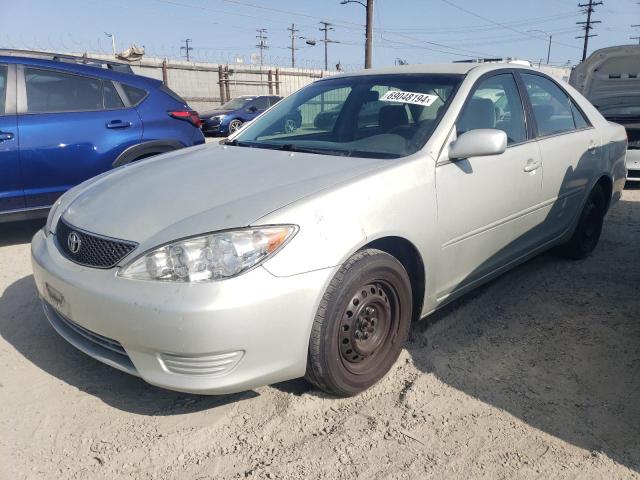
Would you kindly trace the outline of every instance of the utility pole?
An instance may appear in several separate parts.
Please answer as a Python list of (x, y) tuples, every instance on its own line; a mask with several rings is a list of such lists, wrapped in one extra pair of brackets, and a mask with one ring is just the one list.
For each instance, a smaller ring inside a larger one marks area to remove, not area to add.
[(365, 57), (364, 68), (367, 69), (371, 68), (372, 64), (373, 33), (373, 16), (374, 0), (366, 0), (366, 3), (359, 0), (342, 0), (340, 4), (345, 5), (349, 3), (357, 3), (365, 7), (366, 11), (365, 43)]
[(583, 13), (587, 13), (587, 20), (575, 23), (579, 25), (583, 25), (584, 35), (575, 38), (584, 38), (584, 42), (582, 60), (583, 62), (586, 58), (587, 54), (588, 43), (588, 39), (591, 37), (597, 36), (597, 34), (591, 34), (589, 33), (593, 28), (592, 24), (601, 23), (601, 21), (593, 20), (591, 18), (595, 6), (601, 5), (604, 3), (601, 1), (597, 1), (589, 0), (589, 3), (583, 4), (578, 4), (578, 7), (587, 9)]
[(106, 36), (111, 38), (112, 48), (112, 52), (114, 57), (116, 57), (115, 38), (114, 34), (110, 33), (104, 32)]
[(296, 49), (295, 44), (296, 34), (299, 30), (295, 29), (295, 25), (292, 23), (290, 28), (286, 29), (291, 32), (291, 46), (289, 47), (291, 51), (291, 67), (295, 67), (295, 51)]
[(269, 48), (267, 44), (266, 43), (268, 37), (266, 36), (267, 30), (268, 29), (262, 28), (261, 29), (257, 29), (255, 30), (259, 33), (256, 36), (257, 40), (258, 38), (258, 43), (255, 48), (259, 48), (260, 52), (260, 65), (262, 68), (263, 62), (263, 50), (265, 50)]
[(332, 40), (328, 38), (328, 31), (335, 30), (332, 26), (333, 24), (325, 21), (319, 22), (324, 26), (318, 30), (324, 32), (324, 39), (319, 41), (324, 42), (324, 70), (328, 70), (328, 43), (339, 43), (338, 41)]
[(185, 43), (185, 46), (180, 47), (180, 49), (185, 51), (186, 55), (186, 60), (189, 61), (190, 61), (190, 51), (194, 49), (189, 45), (192, 41), (192, 40), (188, 38), (182, 41)]
[(546, 36), (548, 37), (548, 45), (547, 56), (547, 60), (546, 64), (548, 65), (550, 60), (550, 55), (552, 38), (552, 34), (542, 30), (533, 29), (535, 30), (527, 30), (527, 32), (537, 32), (542, 33)]
[[(640, 36), (630, 36), (629, 38), (633, 40), (638, 40), (638, 44), (640, 45)], [(640, 24), (634, 24), (636, 25), (631, 25), (632, 28), (636, 28), (640, 27)]]

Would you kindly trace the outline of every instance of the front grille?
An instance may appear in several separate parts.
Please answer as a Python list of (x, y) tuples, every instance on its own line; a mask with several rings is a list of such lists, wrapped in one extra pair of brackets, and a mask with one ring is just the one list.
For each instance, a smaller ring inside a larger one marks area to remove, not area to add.
[(96, 345), (121, 355), (128, 356), (122, 345), (117, 341), (103, 336), (89, 330), (66, 318), (59, 314), (58, 315), (60, 320), (69, 328), (89, 341)]
[[(81, 265), (98, 268), (108, 269), (116, 265), (137, 247), (137, 243), (107, 237), (89, 233), (76, 228), (68, 224), (60, 219), (56, 227), (56, 238), (58, 247), (65, 257), (72, 261)], [(76, 233), (73, 239), (75, 242), (69, 240), (72, 233)], [(71, 247), (77, 245), (77, 250), (72, 251)]]
[(627, 177), (628, 178), (640, 179), (640, 170), (628, 170)]

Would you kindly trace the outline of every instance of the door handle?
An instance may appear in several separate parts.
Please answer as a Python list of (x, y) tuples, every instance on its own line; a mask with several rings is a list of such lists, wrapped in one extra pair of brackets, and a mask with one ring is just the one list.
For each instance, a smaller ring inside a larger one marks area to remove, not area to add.
[(542, 165), (541, 161), (537, 160), (529, 159), (525, 165), (523, 169), (523, 171), (528, 173), (533, 172), (540, 168)]
[(107, 123), (105, 127), (112, 129), (123, 128), (127, 128), (132, 126), (132, 122), (124, 122), (120, 120), (114, 120), (112, 121)]
[(0, 132), (0, 142), (10, 140), (14, 138), (14, 134), (9, 132)]

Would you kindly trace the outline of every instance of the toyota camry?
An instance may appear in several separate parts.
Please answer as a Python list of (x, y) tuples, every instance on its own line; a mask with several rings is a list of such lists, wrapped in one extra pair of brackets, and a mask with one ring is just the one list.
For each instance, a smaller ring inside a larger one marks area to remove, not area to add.
[[(69, 343), (98, 360), (166, 389), (207, 394), (231, 393), (302, 376), (333, 395), (353, 395), (373, 385), (389, 371), (399, 355), (412, 321), (418, 320), (479, 285), (551, 247), (568, 258), (585, 259), (596, 247), (607, 210), (618, 200), (625, 181), (626, 136), (623, 127), (609, 122), (573, 88), (532, 68), (502, 64), (449, 64), (372, 70), (324, 78), (285, 98), (222, 144), (196, 146), (118, 168), (75, 187), (55, 202), (46, 225), (31, 241), (34, 277), (48, 321)], [(300, 112), (301, 126), (290, 132), (280, 127), (294, 112)]]

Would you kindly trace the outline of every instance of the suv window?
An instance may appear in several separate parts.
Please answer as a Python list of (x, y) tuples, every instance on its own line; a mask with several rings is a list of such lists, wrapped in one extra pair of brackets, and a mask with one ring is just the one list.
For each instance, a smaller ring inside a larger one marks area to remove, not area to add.
[(524, 111), (515, 80), (512, 74), (507, 73), (493, 76), (486, 79), (476, 86), (472, 96), (465, 106), (456, 126), (458, 135), (473, 129), (497, 129), (506, 132), (508, 144), (519, 143), (527, 139)]
[(271, 107), (272, 106), (279, 102), (282, 98), (278, 96), (273, 96), (269, 99)]
[(7, 85), (7, 73), (8, 69), (6, 65), (0, 65), (0, 115), (5, 114), (5, 108)]
[(270, 105), (268, 97), (258, 97), (251, 102), (248, 108), (252, 107), (250, 106), (254, 106), (259, 110), (264, 110), (268, 109)]
[(24, 71), (27, 100), (27, 109), (29, 113), (39, 113), (73, 111), (86, 111), (99, 110), (103, 109), (102, 81), (98, 79), (48, 70), (26, 67)]
[(110, 109), (123, 108), (124, 104), (111, 81), (104, 81), (103, 85), (104, 107), (106, 109)]
[(131, 106), (136, 106), (146, 97), (147, 93), (145, 90), (128, 85), (122, 84), (122, 88), (127, 96)]
[(544, 77), (533, 74), (521, 74), (524, 83), (531, 102), (539, 136), (551, 135), (574, 130), (576, 126), (572, 109), (571, 101), (567, 94), (552, 81)]

